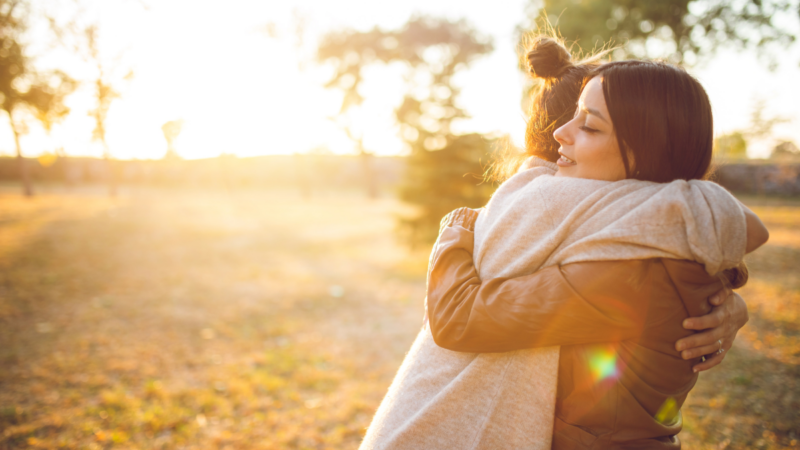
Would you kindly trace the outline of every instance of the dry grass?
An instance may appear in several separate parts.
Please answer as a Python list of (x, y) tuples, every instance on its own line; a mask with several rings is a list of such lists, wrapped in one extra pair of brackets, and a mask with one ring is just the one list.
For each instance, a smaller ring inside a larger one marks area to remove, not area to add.
[(391, 199), (368, 203), (351, 194), (303, 202), (295, 196), (261, 192), (199, 193), (175, 192), (144, 192), (109, 202), (103, 194), (43, 195), (27, 201), (14, 194), (1, 196), (0, 321), (0, 448), (355, 448), (399, 362), (421, 324), (421, 304), (424, 288), (425, 255), (410, 256), (392, 239), (393, 217), (399, 206)]
[[(338, 193), (303, 201), (293, 192), (237, 191), (233, 192), (139, 191), (111, 201), (98, 191), (44, 194), (31, 200), (21, 199), (13, 188), (0, 197), (0, 448), (355, 448), (421, 322), (426, 253), (410, 254), (393, 239), (394, 219), (402, 207), (393, 200), (366, 201), (358, 194)], [(800, 262), (800, 202), (781, 204), (751, 200), (772, 230), (773, 241), (751, 258), (752, 282), (743, 292), (753, 317), (723, 366), (703, 375), (684, 410), (688, 448), (783, 448), (797, 446), (800, 424), (798, 387), (800, 286), (796, 268)]]
[(751, 273), (751, 281), (740, 292), (748, 304), (751, 320), (739, 334), (732, 350), (721, 367), (702, 374), (684, 409), (685, 428), (681, 436), (691, 449), (748, 448), (779, 449), (800, 447), (800, 211), (800, 201), (744, 197), (744, 201), (760, 216), (770, 230), (770, 242), (765, 246), (746, 258)]

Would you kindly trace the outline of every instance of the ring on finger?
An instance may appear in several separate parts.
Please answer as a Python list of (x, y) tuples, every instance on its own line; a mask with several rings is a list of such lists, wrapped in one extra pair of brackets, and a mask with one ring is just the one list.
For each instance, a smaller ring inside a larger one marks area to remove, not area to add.
[(721, 353), (722, 349), (722, 339), (719, 339), (718, 341), (719, 347), (717, 351), (717, 353)]

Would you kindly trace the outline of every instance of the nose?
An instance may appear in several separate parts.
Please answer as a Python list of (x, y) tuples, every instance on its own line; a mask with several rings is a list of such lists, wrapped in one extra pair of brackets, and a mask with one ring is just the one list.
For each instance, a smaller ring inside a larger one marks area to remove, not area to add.
[(571, 135), (570, 134), (568, 128), (571, 122), (571, 121), (560, 127), (554, 131), (553, 135), (555, 139), (559, 144), (564, 145), (568, 145), (572, 143)]

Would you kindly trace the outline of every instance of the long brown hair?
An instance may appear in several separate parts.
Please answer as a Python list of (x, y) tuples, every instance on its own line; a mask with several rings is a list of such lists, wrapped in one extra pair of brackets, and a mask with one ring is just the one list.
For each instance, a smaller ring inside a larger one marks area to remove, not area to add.
[[(705, 178), (709, 173), (712, 157), (713, 135), (713, 117), (709, 98), (701, 84), (681, 68), (661, 62), (628, 60), (603, 64), (595, 69), (584, 83), (597, 76), (602, 77), (603, 94), (619, 144), (627, 178), (658, 182), (668, 182), (679, 179), (688, 180)], [(749, 271), (745, 263), (741, 262), (738, 266), (724, 271), (721, 278), (729, 288), (743, 287), (749, 279)]]
[(602, 88), (605, 100), (617, 138), (628, 178), (657, 182), (668, 182), (679, 179), (703, 179), (708, 173), (712, 157), (713, 135), (713, 119), (710, 102), (703, 86), (683, 69), (663, 62), (627, 60), (607, 63), (597, 67), (585, 81), (598, 76), (602, 78)]

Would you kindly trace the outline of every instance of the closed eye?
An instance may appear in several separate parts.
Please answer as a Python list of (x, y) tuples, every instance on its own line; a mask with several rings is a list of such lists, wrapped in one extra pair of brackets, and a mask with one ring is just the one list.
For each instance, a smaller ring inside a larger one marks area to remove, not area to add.
[(587, 126), (580, 126), (579, 129), (588, 133), (595, 133), (599, 131), (599, 130), (591, 128)]

